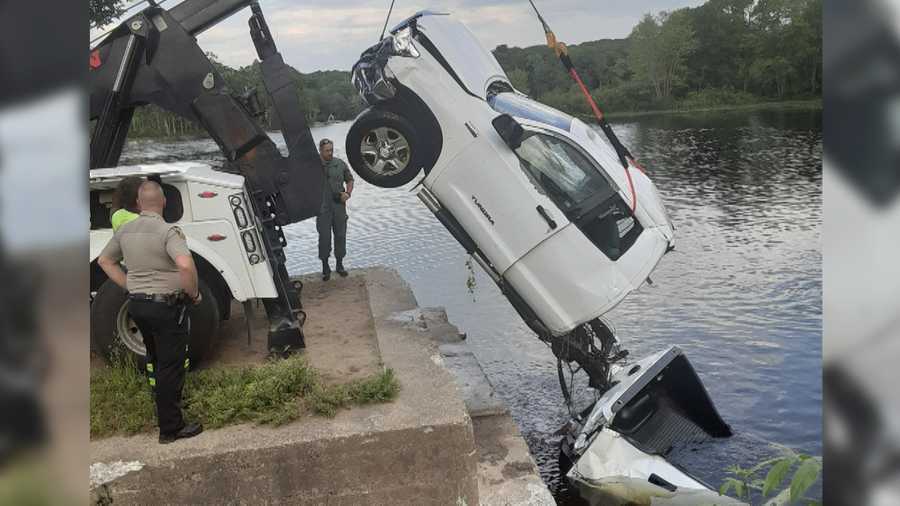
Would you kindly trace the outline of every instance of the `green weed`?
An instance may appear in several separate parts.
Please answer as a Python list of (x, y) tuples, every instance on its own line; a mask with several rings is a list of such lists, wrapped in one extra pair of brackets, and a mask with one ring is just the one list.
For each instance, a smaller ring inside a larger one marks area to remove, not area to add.
[[(307, 410), (317, 415), (334, 416), (338, 410), (349, 406), (389, 401), (395, 398), (400, 388), (392, 370), (388, 369), (372, 377), (342, 385), (331, 386), (323, 384), (316, 371), (307, 364), (304, 358), (297, 356), (282, 360), (274, 360), (259, 366), (234, 368), (222, 367), (188, 373), (184, 393), (184, 408), (187, 420), (202, 422), (206, 428), (216, 428), (239, 423), (250, 422), (277, 426), (296, 420)], [(132, 434), (152, 430), (156, 423), (154, 403), (146, 379), (129, 358), (115, 358), (110, 366), (91, 371), (91, 437), (100, 437), (116, 434)]]
[[(785, 500), (778, 503), (793, 504), (804, 500), (807, 504), (814, 503), (803, 497), (806, 492), (817, 480), (822, 470), (822, 463), (821, 458), (803, 454), (798, 454), (787, 448), (779, 447), (783, 452), (782, 456), (766, 460), (746, 469), (736, 465), (728, 468), (728, 472), (731, 476), (727, 477), (720, 488), (719, 493), (724, 495), (733, 490), (738, 499), (750, 501), (756, 492), (762, 500), (779, 490), (778, 498)], [(794, 472), (787, 488), (781, 491), (784, 482), (793, 468)]]

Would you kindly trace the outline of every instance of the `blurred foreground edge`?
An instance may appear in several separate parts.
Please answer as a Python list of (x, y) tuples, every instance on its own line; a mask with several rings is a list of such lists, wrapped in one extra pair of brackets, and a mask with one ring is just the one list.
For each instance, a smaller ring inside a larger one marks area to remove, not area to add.
[(900, 190), (900, 0), (824, 0), (824, 97), (825, 177), (824, 196), (825, 228), (823, 248), (824, 298), (823, 350), (824, 490), (825, 505), (900, 504), (900, 426), (893, 422), (900, 413), (900, 396), (895, 387), (900, 356)]
[(81, 76), (86, 75), (88, 28), (86, 2), (0, 2), (0, 224), (0, 279), (3, 285), (0, 294), (0, 504), (82, 504), (88, 501), (88, 464), (87, 460), (88, 408), (87, 300), (80, 304), (87, 287), (87, 272), (82, 260), (86, 252), (86, 234), (61, 228), (48, 221), (40, 221), (40, 216), (76, 214), (67, 221), (77, 226), (80, 209), (71, 203), (86, 200), (82, 189), (65, 181), (87, 170), (87, 150), (76, 148), (87, 138), (81, 117)]

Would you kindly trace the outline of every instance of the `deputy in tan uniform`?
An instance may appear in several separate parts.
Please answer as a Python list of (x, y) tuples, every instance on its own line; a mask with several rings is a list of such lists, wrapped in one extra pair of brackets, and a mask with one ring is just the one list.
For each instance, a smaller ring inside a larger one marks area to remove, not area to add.
[[(200, 303), (197, 272), (183, 232), (176, 226), (165, 222), (162, 216), (166, 201), (161, 186), (149, 180), (141, 185), (138, 195), (139, 217), (121, 226), (99, 256), (98, 263), (110, 279), (129, 293), (128, 312), (140, 330), (147, 350), (147, 370), (150, 384), (154, 391), (160, 432), (158, 441), (162, 444), (171, 443), (178, 439), (192, 437), (202, 432), (202, 425), (194, 423), (185, 424), (180, 406), (186, 370), (189, 366), (188, 358), (189, 324), (188, 305)], [(128, 269), (127, 276), (118, 263), (123, 257)]]

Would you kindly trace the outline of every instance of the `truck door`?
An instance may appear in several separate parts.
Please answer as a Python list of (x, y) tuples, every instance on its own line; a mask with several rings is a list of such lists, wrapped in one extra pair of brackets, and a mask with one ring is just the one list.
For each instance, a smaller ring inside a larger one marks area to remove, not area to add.
[(445, 208), (449, 210), (501, 274), (526, 253), (567, 225), (568, 221), (546, 194), (542, 194), (521, 169), (519, 158), (495, 135), (480, 135), (453, 160), (449, 162), (448, 169), (441, 172), (435, 181), (425, 183)]

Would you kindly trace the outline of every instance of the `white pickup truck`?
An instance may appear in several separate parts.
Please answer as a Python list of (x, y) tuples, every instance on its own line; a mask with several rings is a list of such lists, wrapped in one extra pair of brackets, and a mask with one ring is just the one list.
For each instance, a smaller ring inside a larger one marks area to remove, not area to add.
[(194, 311), (191, 321), (191, 363), (199, 363), (214, 343), (221, 320), (229, 319), (232, 299), (245, 303), (254, 299), (270, 299), (278, 296), (270, 263), (260, 235), (260, 223), (246, 192), (243, 176), (216, 171), (204, 164), (192, 162), (154, 164), (90, 170), (91, 227), (90, 231), (91, 305), (91, 350), (106, 356), (119, 344), (140, 358), (146, 354), (140, 331), (128, 316), (126, 293), (107, 278), (97, 264), (96, 259), (113, 234), (110, 222), (112, 196), (118, 183), (125, 177), (159, 175), (167, 201), (163, 217), (168, 222), (178, 224), (184, 232), (197, 265), (203, 301)]

